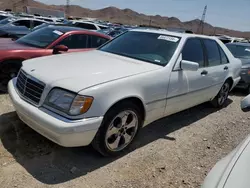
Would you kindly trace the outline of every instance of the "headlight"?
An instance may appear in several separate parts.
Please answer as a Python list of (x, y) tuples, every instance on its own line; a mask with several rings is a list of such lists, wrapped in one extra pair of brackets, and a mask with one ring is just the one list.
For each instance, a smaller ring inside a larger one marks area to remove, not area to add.
[(91, 105), (93, 101), (93, 98), (91, 97), (78, 95), (72, 92), (67, 91), (62, 89), (56, 88), (50, 92), (45, 101), (45, 105), (46, 105), (53, 108), (63, 112), (70, 115), (76, 116), (84, 113), (87, 112)]

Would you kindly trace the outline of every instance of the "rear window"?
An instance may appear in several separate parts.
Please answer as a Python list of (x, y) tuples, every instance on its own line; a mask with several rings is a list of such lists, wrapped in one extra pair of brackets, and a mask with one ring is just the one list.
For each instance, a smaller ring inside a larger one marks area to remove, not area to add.
[(155, 33), (139, 32), (133, 31), (129, 31), (112, 40), (105, 45), (100, 48), (99, 50), (131, 58), (141, 60), (147, 62), (164, 66), (169, 62), (173, 55), (179, 43), (180, 39), (179, 37)]
[(226, 45), (233, 55), (237, 58), (250, 58), (250, 44), (249, 46), (239, 45), (232, 44), (228, 44)]
[(86, 23), (81, 23), (77, 22), (73, 24), (75, 26), (86, 29), (91, 30), (96, 30), (96, 29), (95, 25)]

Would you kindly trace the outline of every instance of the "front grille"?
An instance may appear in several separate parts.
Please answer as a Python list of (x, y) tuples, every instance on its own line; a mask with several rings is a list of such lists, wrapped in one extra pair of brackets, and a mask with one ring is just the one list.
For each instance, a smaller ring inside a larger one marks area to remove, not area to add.
[(29, 75), (22, 70), (21, 69), (17, 78), (16, 86), (21, 96), (22, 96), (29, 101), (35, 104), (39, 104), (43, 91), (45, 87), (45, 84)]

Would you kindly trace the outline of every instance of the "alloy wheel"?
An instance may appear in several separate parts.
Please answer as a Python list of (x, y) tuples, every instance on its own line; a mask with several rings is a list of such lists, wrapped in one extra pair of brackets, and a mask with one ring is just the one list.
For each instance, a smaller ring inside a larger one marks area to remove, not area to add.
[(138, 118), (136, 114), (132, 111), (131, 110), (127, 110), (119, 113), (111, 122), (106, 133), (105, 138), (105, 143), (107, 148), (112, 151), (120, 151), (130, 144), (136, 134), (138, 127)]
[(227, 100), (230, 88), (230, 87), (228, 83), (225, 83), (222, 87), (219, 94), (218, 100), (218, 104), (221, 105)]

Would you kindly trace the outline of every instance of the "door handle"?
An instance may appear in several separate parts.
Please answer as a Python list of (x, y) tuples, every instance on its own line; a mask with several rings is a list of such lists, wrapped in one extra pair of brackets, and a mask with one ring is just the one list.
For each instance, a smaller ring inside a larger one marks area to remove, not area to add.
[(229, 69), (227, 65), (226, 67), (225, 65), (224, 70), (228, 70)]
[(209, 73), (205, 70), (204, 69), (201, 73), (202, 76), (204, 76), (208, 74)]

